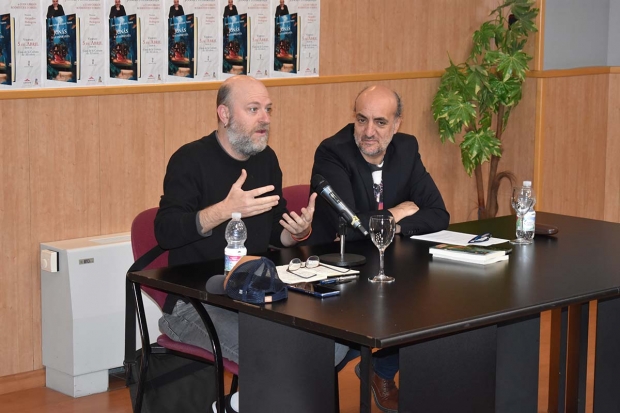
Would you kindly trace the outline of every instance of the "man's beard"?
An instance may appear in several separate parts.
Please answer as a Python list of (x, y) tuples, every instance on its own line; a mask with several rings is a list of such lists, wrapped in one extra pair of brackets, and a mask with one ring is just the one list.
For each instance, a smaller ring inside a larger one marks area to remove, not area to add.
[[(255, 155), (263, 151), (266, 147), (268, 142), (269, 124), (265, 123), (260, 124), (252, 130), (246, 130), (231, 117), (227, 132), (229, 141), (234, 150), (240, 154), (249, 157)], [(266, 131), (265, 135), (258, 141), (253, 141), (251, 137), (253, 133), (261, 129), (265, 129)]]
[(363, 146), (364, 139), (367, 137), (365, 136), (362, 137), (358, 139), (356, 136), (355, 141), (358, 148), (364, 155), (369, 156), (375, 156), (385, 152), (386, 148), (384, 148), (380, 140), (379, 139), (375, 140), (377, 144), (374, 150), (367, 148)]

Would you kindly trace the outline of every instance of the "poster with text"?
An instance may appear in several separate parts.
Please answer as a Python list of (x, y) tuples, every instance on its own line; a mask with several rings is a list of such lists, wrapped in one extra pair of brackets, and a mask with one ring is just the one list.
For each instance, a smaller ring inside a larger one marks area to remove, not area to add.
[[(167, 37), (165, 55), (165, 62), (166, 82), (209, 81), (214, 81), (218, 79), (221, 63), (219, 48), (219, 23), (220, 18), (218, 10), (218, 0), (165, 0), (164, 7)], [(193, 32), (193, 39), (189, 39), (189, 31)], [(187, 42), (192, 42), (191, 53)], [(192, 17), (188, 21), (188, 15)], [(187, 59), (193, 59), (190, 63)]]
[(273, 13), (272, 18), (274, 22), (273, 29), (273, 70), (272, 77), (319, 76), (320, 13), (320, 0), (271, 0)]
[[(42, 86), (44, 73), (43, 68), (44, 57), (43, 30), (45, 23), (42, 19), (40, 2), (31, 0), (0, 0), (0, 13), (4, 22), (10, 22), (4, 25), (3, 50), (12, 49), (7, 52), (11, 54), (9, 71), (11, 78), (11, 83), (1, 74), (8, 69), (0, 70), (0, 77), (6, 80), (0, 82), (0, 89), (38, 88)], [(7, 64), (5, 56), (5, 64)]]
[[(105, 17), (107, 21), (108, 39), (106, 80), (110, 84), (162, 83), (167, 70), (164, 70), (165, 57), (167, 52), (167, 13), (164, 13), (164, 0), (105, 0)], [(134, 44), (138, 46), (135, 53), (131, 52), (131, 48)]]
[(271, 15), (270, 4), (270, 0), (249, 0), (247, 14), (248, 12), (250, 26), (249, 30), (250, 46), (250, 54), (248, 74), (256, 78), (264, 78), (269, 77), (271, 62), (272, 47), (271, 36), (273, 20)]
[[(101, 86), (105, 84), (107, 55), (106, 51), (107, 27), (104, 9), (104, 0), (58, 0), (55, 4), (50, 0), (49, 5), (43, 7), (43, 19), (47, 22), (46, 41), (46, 87), (54, 87), (78, 85), (83, 86)], [(73, 61), (73, 67), (69, 76), (68, 68), (67, 53), (73, 45), (67, 43), (67, 39), (72, 39), (75, 34), (77, 56)], [(66, 19), (70, 24), (58, 29)], [(74, 15), (73, 19), (67, 16)]]
[(221, 80), (234, 75), (247, 74), (248, 64), (250, 56), (249, 52), (251, 45), (248, 38), (251, 34), (249, 31), (249, 21), (248, 10), (249, 0), (218, 0), (220, 6), (219, 11), (219, 50), (222, 57), (219, 71)]
[(0, 9), (0, 85), (11, 86), (15, 79), (15, 66), (13, 65), (15, 48), (14, 20), (8, 12), (9, 8), (7, 5), (6, 10)]

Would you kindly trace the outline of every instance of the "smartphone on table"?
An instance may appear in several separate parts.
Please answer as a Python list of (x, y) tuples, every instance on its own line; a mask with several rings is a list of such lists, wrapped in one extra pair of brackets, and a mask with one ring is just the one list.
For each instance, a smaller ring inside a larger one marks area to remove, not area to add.
[(292, 291), (308, 294), (319, 298), (323, 298), (328, 297), (335, 296), (340, 294), (340, 290), (337, 289), (330, 286), (316, 284), (308, 282), (301, 283), (291, 284), (287, 285), (287, 288)]

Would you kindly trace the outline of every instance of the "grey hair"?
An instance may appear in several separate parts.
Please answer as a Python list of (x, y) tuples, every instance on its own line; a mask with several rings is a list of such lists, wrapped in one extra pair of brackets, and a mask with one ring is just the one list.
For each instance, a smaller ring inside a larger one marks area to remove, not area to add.
[(217, 94), (216, 103), (216, 107), (220, 107), (218, 106), (223, 105), (230, 107), (231, 101), (231, 96), (232, 88), (230, 84), (228, 83), (224, 83), (219, 89)]

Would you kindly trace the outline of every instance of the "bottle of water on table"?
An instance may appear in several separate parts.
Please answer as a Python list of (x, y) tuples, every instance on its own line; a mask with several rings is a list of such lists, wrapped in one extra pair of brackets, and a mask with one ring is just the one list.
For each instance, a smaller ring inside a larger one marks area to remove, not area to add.
[(530, 188), (530, 196), (533, 201), (531, 206), (529, 210), (525, 214), (522, 219), (517, 219), (517, 237), (530, 241), (534, 238), (535, 231), (535, 227), (536, 213), (534, 209), (534, 205), (536, 201), (533, 189), (531, 189), (532, 185), (531, 181), (523, 181), (523, 188)]
[(247, 255), (247, 250), (244, 244), (247, 238), (247, 230), (241, 218), (241, 213), (237, 212), (233, 212), (231, 221), (227, 225), (225, 233), (225, 237), (228, 244), (225, 250), (225, 266), (224, 273), (227, 274), (243, 256)]

